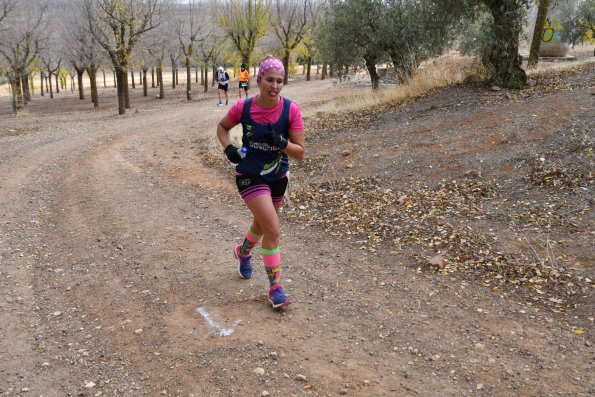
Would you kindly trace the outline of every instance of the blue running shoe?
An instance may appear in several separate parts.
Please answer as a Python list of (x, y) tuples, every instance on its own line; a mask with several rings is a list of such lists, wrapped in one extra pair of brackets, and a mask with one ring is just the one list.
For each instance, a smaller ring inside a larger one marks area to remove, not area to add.
[(289, 297), (285, 295), (283, 287), (279, 284), (274, 284), (276, 285), (269, 290), (269, 301), (274, 309), (281, 307), (286, 306), (292, 303)]
[(239, 262), (238, 267), (238, 271), (240, 275), (243, 279), (250, 279), (252, 274), (251, 255), (243, 256), (240, 251), (241, 247), (241, 244), (238, 244), (234, 250), (234, 256)]

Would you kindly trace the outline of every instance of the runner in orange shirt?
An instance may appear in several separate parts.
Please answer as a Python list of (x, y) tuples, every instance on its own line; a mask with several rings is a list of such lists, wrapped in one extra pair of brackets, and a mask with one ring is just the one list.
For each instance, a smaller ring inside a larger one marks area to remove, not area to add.
[(241, 64), (241, 69), (239, 73), (239, 97), (241, 100), (242, 96), (242, 89), (244, 90), (246, 99), (248, 96), (249, 76), (249, 72), (246, 68), (245, 64)]

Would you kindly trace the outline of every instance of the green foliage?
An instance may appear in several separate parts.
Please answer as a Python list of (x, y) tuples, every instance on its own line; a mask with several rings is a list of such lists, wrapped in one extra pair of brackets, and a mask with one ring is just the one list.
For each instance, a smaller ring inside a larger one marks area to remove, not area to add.
[(451, 45), (455, 37), (460, 18), (459, 14), (465, 12), (465, 8), (456, 7), (457, 2), (449, 0), (392, 0), (387, 2), (388, 6), (386, 10), (386, 25), (383, 29), (386, 42), (386, 50), (389, 55), (396, 70), (402, 79), (408, 78), (421, 62), (432, 57), (441, 55), (447, 47)]
[(288, 74), (290, 75), (294, 75), (297, 73), (298, 67), (298, 63), (295, 61), (290, 61), (289, 64), (289, 69)]
[(486, 34), (486, 27), (493, 23), (493, 18), (486, 7), (478, 7), (474, 14), (462, 19), (460, 27), (460, 36), (458, 44), (459, 51), (464, 55), (479, 56), (482, 48), (486, 48), (492, 38)]
[(371, 36), (365, 26), (376, 23), (377, 19), (373, 19), (372, 13), (368, 9), (373, 7), (373, 1), (361, 0), (349, 0), (345, 1), (331, 0), (327, 8), (323, 10), (316, 34), (316, 47), (319, 49), (323, 63), (331, 63), (337, 67), (348, 66), (363, 66), (362, 53), (367, 45), (372, 51), (377, 50), (379, 39), (376, 34)]
[(402, 79), (408, 78), (412, 71), (424, 60), (441, 54), (455, 36), (453, 26), (458, 22), (458, 18), (453, 18), (453, 12), (447, 12), (456, 2), (449, 0), (331, 0), (323, 15), (316, 37), (316, 45), (322, 56), (323, 62), (332, 63), (338, 71), (355, 70), (365, 65), (372, 74), (377, 63), (391, 61)]
[(271, 7), (271, 0), (223, 0), (221, 8), (216, 9), (218, 23), (230, 40), (241, 59), (243, 63), (250, 64), (254, 52), (260, 39), (267, 33), (269, 12)]
[(353, 70), (366, 65), (371, 74), (375, 72), (374, 65), (390, 60), (401, 80), (407, 79), (422, 61), (439, 55), (453, 43), (453, 39), (460, 31), (464, 32), (459, 44), (462, 51), (467, 54), (475, 54), (490, 73), (490, 80), (505, 87), (522, 87), (526, 82), (526, 74), (520, 67), (520, 58), (518, 54), (519, 39), (525, 22), (526, 11), (533, 0), (330, 0), (323, 14), (316, 37), (316, 45), (321, 53), (323, 62), (330, 63), (339, 71)]
[(579, 6), (575, 15), (576, 19), (574, 22), (573, 26), (576, 30), (575, 36), (572, 38), (576, 38), (576, 41), (584, 42), (593, 41), (593, 37), (595, 36), (595, 0), (584, 0)]
[(463, 53), (476, 55), (488, 72), (490, 82), (504, 87), (515, 88), (523, 88), (526, 84), (526, 73), (521, 67), (520, 57), (518, 53), (519, 41), (525, 22), (526, 13), (533, 0), (468, 0), (461, 2), (462, 6), (467, 6), (471, 13), (462, 13), (465, 19), (462, 30), (463, 34), (459, 44)]
[(578, 13), (578, 8), (572, 3), (562, 3), (560, 5), (561, 9), (559, 21), (560, 21), (560, 29), (558, 29), (559, 34), (562, 41), (573, 45), (580, 41), (585, 34), (584, 30), (581, 29)]

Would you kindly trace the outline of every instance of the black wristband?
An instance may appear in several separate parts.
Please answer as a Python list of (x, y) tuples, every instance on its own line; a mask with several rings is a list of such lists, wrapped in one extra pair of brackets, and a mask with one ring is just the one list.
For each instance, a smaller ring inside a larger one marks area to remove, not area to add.
[(242, 158), (238, 152), (238, 148), (231, 144), (229, 144), (224, 150), (224, 152), (227, 158), (230, 162), (234, 164), (238, 164), (241, 162)]
[(232, 144), (228, 144), (224, 150), (224, 152), (227, 156), (229, 152), (237, 152), (237, 148)]
[(276, 144), (281, 150), (285, 149), (287, 146), (289, 142), (287, 139), (280, 135), (279, 136), (278, 141)]

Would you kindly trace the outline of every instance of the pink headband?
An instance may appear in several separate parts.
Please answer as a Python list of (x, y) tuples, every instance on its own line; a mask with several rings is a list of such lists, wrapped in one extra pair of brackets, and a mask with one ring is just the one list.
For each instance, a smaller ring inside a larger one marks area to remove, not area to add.
[(284, 74), (285, 70), (282, 61), (276, 58), (270, 57), (272, 58), (267, 58), (262, 61), (259, 66), (259, 70), (257, 76), (257, 82), (260, 82), (265, 73), (270, 70), (276, 70)]

